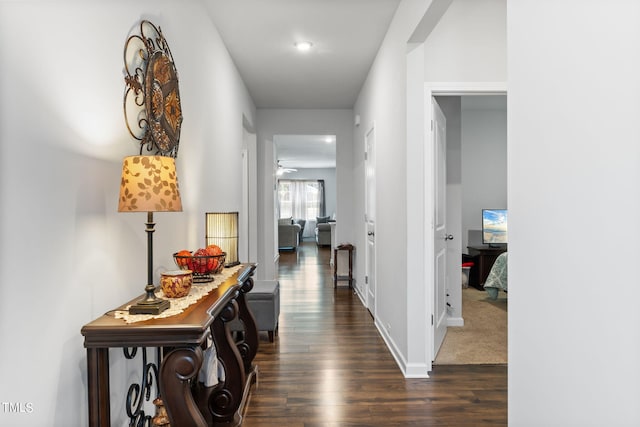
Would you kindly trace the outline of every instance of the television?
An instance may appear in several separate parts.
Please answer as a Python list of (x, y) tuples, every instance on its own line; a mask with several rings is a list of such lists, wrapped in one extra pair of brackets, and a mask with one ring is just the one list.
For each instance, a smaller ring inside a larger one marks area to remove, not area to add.
[(507, 226), (507, 209), (482, 209), (482, 238), (483, 244), (487, 244), (491, 247), (500, 247), (508, 243)]

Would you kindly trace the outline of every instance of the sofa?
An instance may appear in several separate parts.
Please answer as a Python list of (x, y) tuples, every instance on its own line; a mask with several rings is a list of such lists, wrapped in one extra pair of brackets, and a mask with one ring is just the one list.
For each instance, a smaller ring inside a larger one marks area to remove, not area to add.
[(299, 246), (300, 238), (301, 226), (298, 224), (293, 222), (292, 218), (282, 218), (278, 220), (278, 246), (279, 250), (295, 250)]

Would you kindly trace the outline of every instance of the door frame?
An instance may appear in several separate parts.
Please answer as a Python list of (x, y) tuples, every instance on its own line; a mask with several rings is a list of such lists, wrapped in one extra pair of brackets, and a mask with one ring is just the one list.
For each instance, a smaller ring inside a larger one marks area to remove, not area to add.
[[(376, 309), (377, 293), (376, 283), (377, 279), (377, 252), (375, 240), (376, 214), (376, 199), (374, 198), (372, 207), (373, 211), (373, 254), (370, 253), (371, 249), (369, 243), (368, 233), (369, 231), (369, 219), (367, 215), (369, 206), (369, 182), (367, 178), (368, 169), (371, 165), (373, 169), (373, 190), (375, 195), (377, 186), (376, 147), (376, 127), (375, 122), (372, 122), (369, 128), (365, 133), (364, 137), (365, 159), (365, 175), (364, 179), (365, 193), (365, 219), (364, 224), (365, 230), (365, 277), (364, 298), (365, 304), (375, 321), (377, 317)], [(369, 158), (369, 135), (372, 135), (373, 145), (373, 159)], [(374, 280), (369, 280), (372, 276)]]
[[(507, 95), (507, 82), (425, 82), (423, 98), (424, 124), (425, 133), (423, 140), (425, 144), (424, 155), (422, 162), (423, 170), (433, 170), (434, 159), (434, 149), (431, 145), (433, 138), (433, 132), (430, 126), (431, 120), (433, 120), (431, 104), (432, 97), (441, 96), (497, 95)], [(434, 230), (435, 195), (433, 174), (425, 173), (424, 178), (423, 210), (425, 217), (425, 222), (428, 226), (424, 227), (423, 245), (424, 263), (424, 268), (422, 272), (426, 285), (425, 299), (423, 303), (426, 312), (435, 317), (434, 309), (435, 293), (435, 273), (433, 241), (435, 237)], [(427, 370), (431, 372), (434, 354), (435, 338), (435, 324), (431, 324), (427, 336), (425, 354), (431, 356), (427, 358)]]
[(240, 229), (241, 233), (240, 238), (240, 259), (247, 262), (252, 261), (257, 261), (258, 255), (258, 219), (257, 200), (258, 196), (257, 163), (257, 135), (243, 114), (243, 127), (242, 132), (243, 138), (242, 161), (242, 212), (240, 218)]

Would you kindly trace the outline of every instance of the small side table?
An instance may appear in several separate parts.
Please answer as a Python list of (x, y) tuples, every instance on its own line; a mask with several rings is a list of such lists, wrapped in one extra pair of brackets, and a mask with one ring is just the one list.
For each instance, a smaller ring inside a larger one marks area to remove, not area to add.
[[(354, 246), (351, 244), (342, 244), (334, 248), (334, 263), (333, 261), (334, 272), (333, 276), (334, 282), (334, 288), (337, 288), (337, 282), (340, 280), (348, 280), (349, 289), (353, 287), (353, 278), (352, 274), (353, 268), (353, 256)], [(347, 271), (345, 263), (338, 262), (340, 258), (344, 258), (345, 255), (348, 259), (348, 269)], [(343, 257), (340, 256), (342, 252), (346, 252)]]

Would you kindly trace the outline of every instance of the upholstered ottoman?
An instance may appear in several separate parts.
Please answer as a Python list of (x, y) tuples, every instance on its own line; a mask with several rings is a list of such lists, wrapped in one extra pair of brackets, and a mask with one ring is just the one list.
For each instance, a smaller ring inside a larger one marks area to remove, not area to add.
[[(268, 331), (269, 341), (273, 342), (278, 330), (278, 323), (280, 308), (279, 281), (275, 280), (255, 280), (253, 288), (249, 293), (245, 294), (246, 301), (249, 308), (254, 316), (258, 331)], [(231, 329), (235, 331), (240, 331), (243, 329), (240, 321), (236, 320), (231, 323)]]

